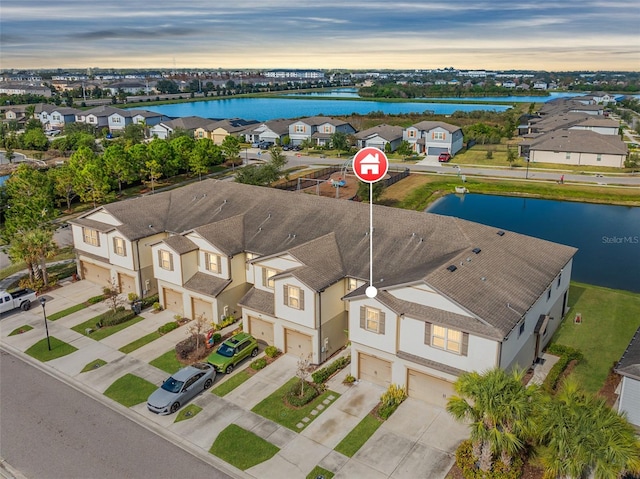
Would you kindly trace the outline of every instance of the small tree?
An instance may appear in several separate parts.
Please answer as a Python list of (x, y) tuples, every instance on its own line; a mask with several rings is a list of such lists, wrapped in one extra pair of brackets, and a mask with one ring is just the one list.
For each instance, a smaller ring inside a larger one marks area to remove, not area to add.
[(507, 161), (512, 169), (513, 165), (514, 161), (515, 162), (517, 158), (517, 154), (515, 150), (511, 148), (508, 148), (507, 151)]
[(103, 287), (103, 293), (106, 302), (114, 313), (117, 311), (118, 307), (122, 305), (122, 299), (118, 296), (121, 292), (120, 286), (115, 278), (112, 278), (110, 282), (109, 286)]
[(301, 355), (297, 363), (296, 375), (300, 380), (300, 397), (304, 397), (304, 386), (308, 379), (308, 377), (311, 371), (311, 352), (305, 357)]
[(188, 332), (194, 337), (196, 344), (196, 351), (200, 350), (200, 339), (208, 325), (208, 322), (203, 312), (202, 314), (197, 315), (193, 322), (192, 322), (188, 328)]

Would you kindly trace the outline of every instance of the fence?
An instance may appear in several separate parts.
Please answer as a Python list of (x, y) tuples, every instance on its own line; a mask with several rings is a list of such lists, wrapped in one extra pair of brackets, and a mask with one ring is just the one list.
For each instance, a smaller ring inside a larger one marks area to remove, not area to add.
[(274, 188), (292, 191), (299, 189), (297, 188), (304, 189), (317, 185), (317, 181), (304, 181), (307, 179), (311, 180), (324, 179), (328, 179), (332, 174), (341, 170), (341, 167), (336, 166), (332, 167), (328, 167), (312, 172), (291, 180), (275, 185)]

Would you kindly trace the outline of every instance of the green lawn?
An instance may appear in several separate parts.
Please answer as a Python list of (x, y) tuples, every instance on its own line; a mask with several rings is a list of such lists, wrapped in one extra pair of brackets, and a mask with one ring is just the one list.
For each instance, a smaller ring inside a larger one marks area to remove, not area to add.
[(178, 361), (174, 348), (155, 359), (150, 362), (151, 365), (168, 373), (169, 374), (173, 374), (184, 366)]
[(220, 433), (211, 447), (209, 453), (213, 454), (241, 470), (245, 470), (263, 462), (273, 457), (280, 449), (276, 446), (261, 438), (255, 434), (244, 429), (232, 423)]
[(104, 395), (125, 406), (130, 407), (147, 401), (148, 397), (159, 387), (150, 382), (132, 374), (126, 374), (110, 385), (104, 393)]
[(222, 397), (229, 393), (250, 378), (252, 376), (245, 370), (243, 370), (228, 378), (218, 386), (213, 389), (212, 392), (213, 393), (220, 397)]
[[(144, 319), (144, 317), (138, 315), (122, 323), (112, 326), (106, 326), (96, 330), (95, 327), (99, 317), (93, 318), (71, 328), (73, 330), (79, 333), (87, 336), (98, 341), (118, 332)], [(86, 335), (86, 330), (90, 328), (94, 331)]]
[(302, 408), (293, 408), (286, 405), (283, 398), (295, 382), (300, 380), (294, 377), (281, 387), (254, 407), (252, 411), (264, 417), (295, 431), (301, 431), (296, 426), (304, 417), (308, 417), (311, 421), (307, 425), (311, 423), (319, 414), (314, 416), (309, 413), (325, 399), (330, 395), (334, 395), (336, 399), (341, 395), (328, 389)]
[[(553, 337), (552, 342), (576, 348), (583, 353), (584, 359), (573, 371), (573, 375), (586, 390), (595, 393), (602, 387), (610, 369), (620, 358), (640, 324), (640, 295), (628, 292), (572, 282), (569, 294), (569, 305), (571, 309)], [(581, 313), (582, 320), (581, 324), (574, 324), (575, 313)]]
[(355, 428), (351, 431), (345, 437), (335, 448), (336, 451), (341, 453), (348, 457), (352, 457), (366, 442), (375, 432), (380, 426), (382, 422), (371, 414), (367, 414)]
[(58, 339), (52, 336), (49, 337), (51, 348), (49, 352), (47, 338), (45, 338), (39, 341), (26, 350), (25, 353), (43, 362), (49, 361), (72, 353), (78, 350), (77, 348)]
[(107, 362), (101, 359), (97, 359), (87, 364), (81, 371), (82, 372), (86, 372), (94, 370), (98, 368), (107, 364)]
[(53, 321), (69, 315), (86, 308), (89, 305), (86, 303), (81, 303), (60, 311), (47, 316), (47, 320)]
[(126, 354), (130, 353), (135, 350), (140, 348), (153, 341), (163, 336), (157, 331), (153, 332), (148, 334), (120, 348), (119, 351), (120, 351)]
[(202, 408), (194, 404), (190, 404), (180, 410), (175, 419), (174, 422), (175, 423), (195, 417), (198, 413), (202, 411)]
[(17, 328), (12, 331), (9, 335), (10, 336), (12, 336), (24, 333), (33, 329), (33, 327), (29, 325), (24, 325), (22, 326)]

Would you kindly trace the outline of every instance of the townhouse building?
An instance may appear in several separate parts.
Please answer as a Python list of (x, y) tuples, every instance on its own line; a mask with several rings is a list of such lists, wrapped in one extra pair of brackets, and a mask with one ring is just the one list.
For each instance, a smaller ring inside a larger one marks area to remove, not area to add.
[(463, 148), (463, 133), (460, 127), (443, 122), (437, 121), (422, 121), (403, 130), (403, 139), (409, 143), (414, 151), (418, 154), (423, 154), (429, 156), (437, 156), (442, 153), (449, 153), (452, 157)]
[(310, 140), (314, 146), (329, 146), (332, 135), (337, 132), (341, 132), (347, 135), (355, 134), (355, 130), (352, 125), (345, 121), (329, 117), (317, 116), (299, 119), (289, 125), (289, 132), (290, 144), (296, 146), (300, 145), (306, 140)]
[(453, 391), (452, 384), (462, 372), (497, 367), (527, 367), (538, 358), (561, 321), (567, 305), (574, 248), (450, 217), (377, 206), (373, 209), (373, 282), (379, 293), (371, 299), (364, 292), (369, 283), (369, 205), (215, 180), (206, 180), (174, 190), (102, 206), (71, 221), (77, 259), (83, 279), (102, 284), (117, 280), (123, 292), (132, 291), (144, 296), (157, 292), (164, 307), (188, 318), (203, 316), (215, 324), (230, 315), (242, 318), (243, 328), (263, 343), (275, 345), (289, 355), (310, 356), (313, 363), (321, 364), (351, 341), (352, 375), (385, 386), (392, 383), (408, 386), (410, 396), (441, 405)]

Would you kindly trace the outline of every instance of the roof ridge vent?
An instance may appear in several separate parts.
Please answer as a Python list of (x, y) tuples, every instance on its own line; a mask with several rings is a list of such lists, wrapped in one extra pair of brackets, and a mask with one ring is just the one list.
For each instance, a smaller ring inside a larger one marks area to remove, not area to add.
[(449, 265), (446, 269), (451, 272), (453, 272), (457, 270), (457, 267), (455, 265), (451, 264), (452, 265)]
[(499, 230), (497, 233), (497, 235), (502, 236), (506, 235), (504, 234), (506, 233), (502, 230)]
[(477, 247), (473, 249), (472, 248), (472, 252), (477, 255), (478, 254), (481, 252), (481, 249)]

